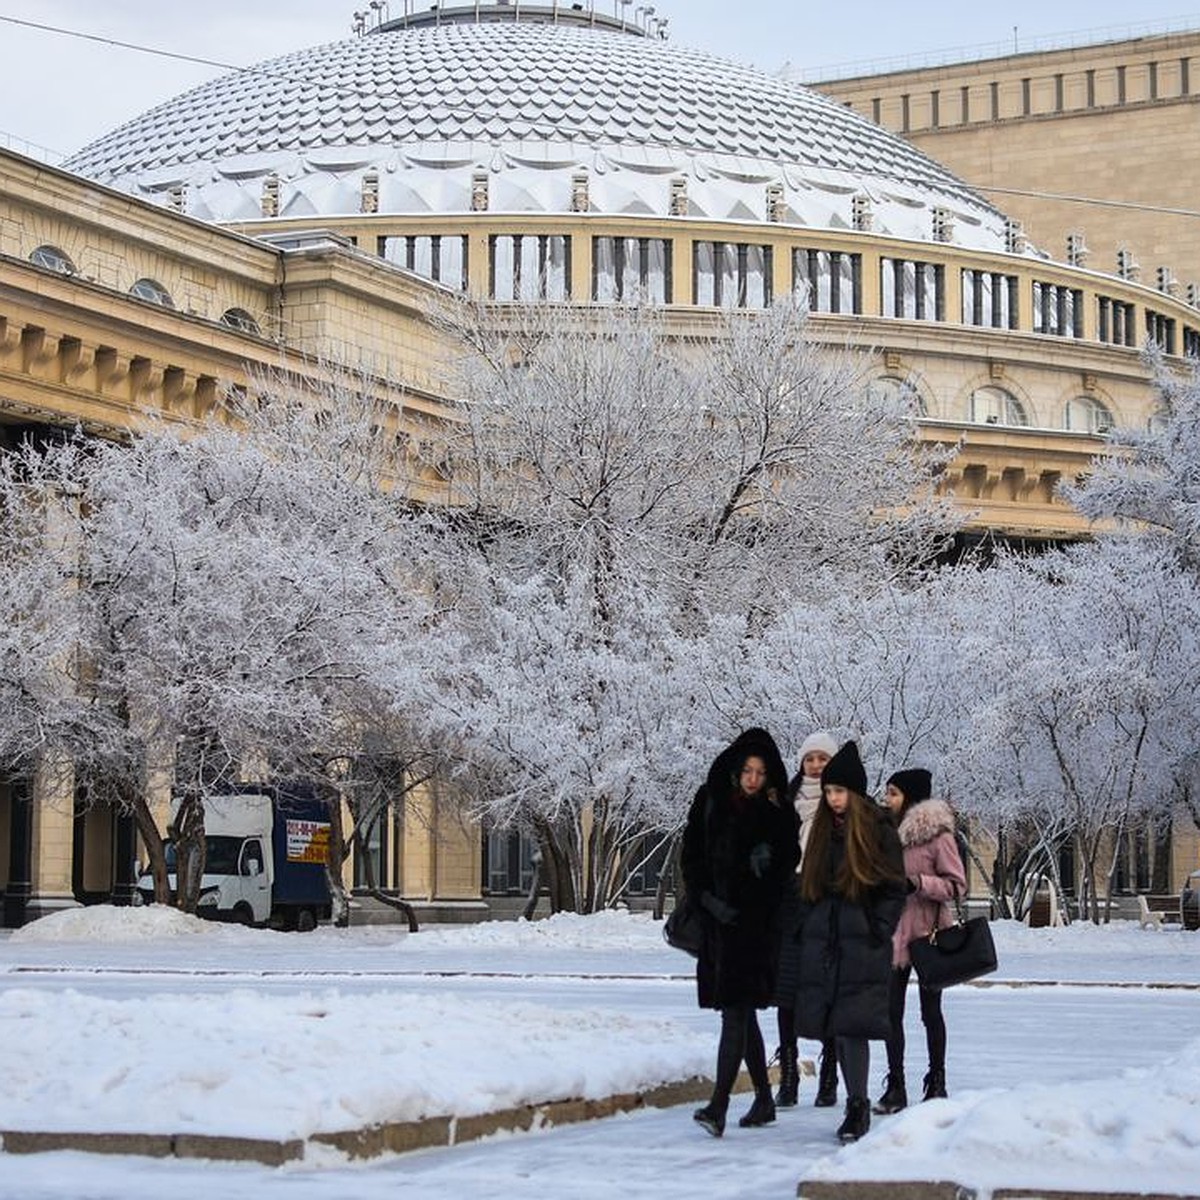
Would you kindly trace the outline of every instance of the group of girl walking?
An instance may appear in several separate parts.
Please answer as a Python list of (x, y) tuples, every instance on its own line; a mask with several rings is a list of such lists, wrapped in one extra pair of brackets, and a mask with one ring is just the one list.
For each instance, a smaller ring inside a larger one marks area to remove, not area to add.
[[(855, 741), (840, 746), (826, 733), (812, 734), (800, 749), (800, 769), (791, 783), (778, 748), (767, 730), (746, 730), (716, 758), (689, 811), (681, 849), (684, 889), (705, 915), (703, 941), (696, 966), (699, 1004), (722, 1014), (713, 1096), (693, 1117), (714, 1137), (723, 1135), (730, 1098), (743, 1061), (754, 1088), (754, 1099), (737, 1124), (750, 1128), (774, 1122), (777, 1109), (798, 1103), (800, 1036), (822, 1044), (815, 1105), (836, 1106), (839, 1070), (847, 1096), (839, 1140), (853, 1142), (869, 1130), (872, 1108), (868, 1095), (869, 1040), (886, 1042), (889, 1074), (874, 1113), (895, 1113), (906, 1106), (904, 1011), (910, 973), (908, 942), (952, 921), (948, 903), (965, 894), (965, 877), (949, 804), (931, 798), (931, 776), (923, 769), (898, 770), (888, 781), (884, 806), (869, 800), (866, 773)], [(929, 1054), (922, 1098), (945, 1097), (946, 1034), (940, 992), (918, 989)], [(774, 1005), (778, 1014), (780, 1083), (773, 1095), (757, 1010)]]

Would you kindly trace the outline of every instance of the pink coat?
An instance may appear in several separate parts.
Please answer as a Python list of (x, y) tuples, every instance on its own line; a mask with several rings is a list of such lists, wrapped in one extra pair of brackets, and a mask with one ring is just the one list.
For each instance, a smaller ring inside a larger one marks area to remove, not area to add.
[(928, 935), (935, 928), (944, 928), (956, 920), (952, 902), (956, 891), (961, 900), (966, 898), (965, 873), (954, 834), (955, 816), (948, 803), (935, 799), (926, 799), (908, 808), (901, 819), (898, 830), (903, 852), (906, 877), (915, 885), (915, 891), (910, 892), (893, 938), (893, 966), (906, 967), (910, 965), (908, 945), (912, 939)]

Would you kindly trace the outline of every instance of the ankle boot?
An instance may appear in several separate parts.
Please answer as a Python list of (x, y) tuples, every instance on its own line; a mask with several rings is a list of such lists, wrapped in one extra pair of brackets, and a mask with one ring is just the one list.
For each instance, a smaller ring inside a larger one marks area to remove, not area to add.
[(923, 1100), (928, 1100), (947, 1097), (944, 1067), (931, 1067), (929, 1071), (925, 1076), (923, 1082), (924, 1087)]
[(905, 1079), (902, 1073), (890, 1072), (886, 1079), (884, 1092), (873, 1107), (872, 1112), (878, 1115), (886, 1115), (893, 1114), (907, 1107), (907, 1099)]
[(779, 1086), (775, 1098), (775, 1105), (781, 1108), (793, 1107), (797, 1104), (799, 1082), (798, 1049), (794, 1044), (790, 1046), (781, 1046), (779, 1050), (780, 1070)]
[(844, 1143), (854, 1142), (866, 1134), (870, 1128), (871, 1116), (869, 1100), (865, 1097), (858, 1098), (854, 1097), (847, 1100), (844, 1119), (837, 1132), (838, 1139)]
[(746, 1128), (763, 1126), (774, 1122), (776, 1118), (776, 1106), (769, 1089), (757, 1093), (750, 1109), (738, 1121), (739, 1127)]
[(707, 1105), (694, 1111), (693, 1118), (700, 1125), (713, 1137), (720, 1138), (724, 1132), (726, 1117), (726, 1108), (714, 1101), (710, 1101)]
[(815, 1107), (829, 1107), (837, 1105), (837, 1081), (838, 1069), (834, 1041), (830, 1041), (823, 1043), (819, 1069), (818, 1088), (814, 1101)]

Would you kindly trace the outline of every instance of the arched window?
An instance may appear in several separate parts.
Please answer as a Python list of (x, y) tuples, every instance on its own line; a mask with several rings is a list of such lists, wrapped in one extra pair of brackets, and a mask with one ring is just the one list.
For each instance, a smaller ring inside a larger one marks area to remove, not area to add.
[(168, 309), (174, 309), (175, 305), (170, 293), (157, 281), (147, 278), (141, 278), (134, 283), (130, 289), (130, 295), (140, 299)]
[(971, 395), (968, 408), (968, 419), (976, 423), (1011, 426), (1025, 426), (1029, 424), (1028, 417), (1019, 401), (1010, 393), (1000, 387), (989, 386), (976, 389)]
[(897, 412), (910, 416), (921, 417), (927, 415), (925, 400), (911, 381), (888, 375), (875, 378), (868, 386), (868, 396), (872, 401), (883, 402), (891, 402)]
[(234, 307), (223, 313), (220, 319), (221, 323), (245, 333), (261, 336), (261, 329), (258, 323), (252, 315), (243, 309)]
[(57, 247), (49, 244), (42, 244), (35, 248), (29, 256), (29, 261), (35, 265), (65, 275), (74, 275), (78, 273), (76, 266), (69, 256), (63, 251)]
[(1112, 415), (1104, 404), (1092, 397), (1082, 394), (1068, 401), (1065, 408), (1064, 419), (1064, 429), (1092, 434), (1105, 434), (1111, 430), (1114, 423)]

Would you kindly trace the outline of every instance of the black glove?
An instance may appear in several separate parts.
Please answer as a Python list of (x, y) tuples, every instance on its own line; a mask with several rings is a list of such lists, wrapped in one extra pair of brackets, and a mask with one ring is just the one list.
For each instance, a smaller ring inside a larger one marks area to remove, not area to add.
[(751, 848), (749, 855), (749, 864), (752, 875), (761, 880), (769, 871), (772, 859), (772, 852), (770, 844), (765, 842), (760, 842)]
[(702, 907), (712, 915), (720, 924), (731, 925), (737, 920), (738, 910), (709, 891), (703, 891), (700, 901)]

